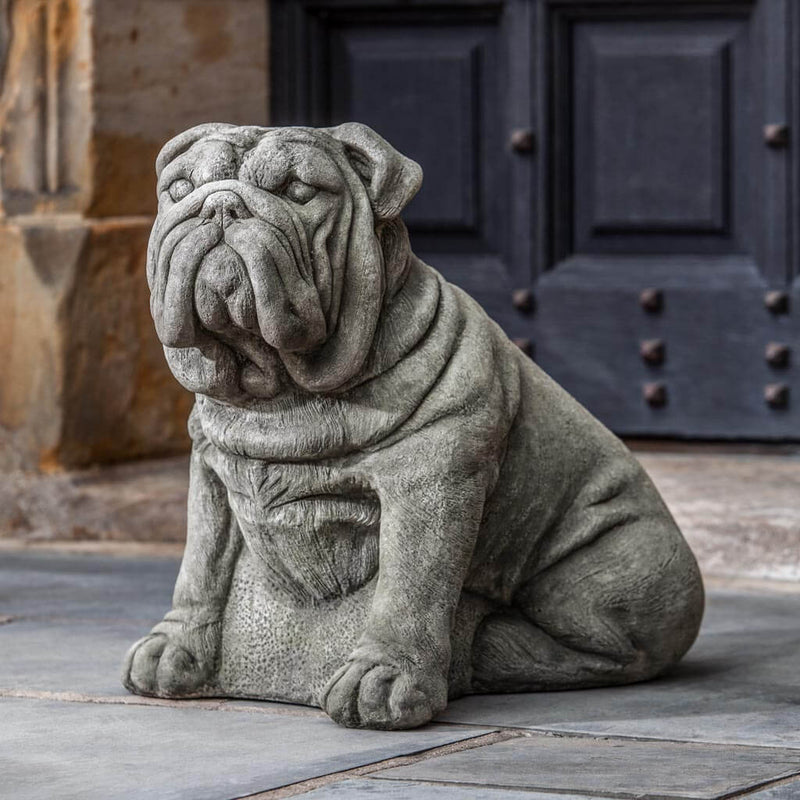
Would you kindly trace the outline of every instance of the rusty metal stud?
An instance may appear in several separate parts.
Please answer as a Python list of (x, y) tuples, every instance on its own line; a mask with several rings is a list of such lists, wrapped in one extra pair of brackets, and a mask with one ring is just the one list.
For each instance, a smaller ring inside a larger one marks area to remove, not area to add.
[(780, 123), (778, 124), (768, 124), (764, 126), (763, 133), (765, 142), (769, 147), (776, 148), (781, 148), (786, 147), (789, 143), (789, 127), (785, 124)]
[(659, 365), (663, 363), (665, 359), (665, 343), (660, 339), (643, 340), (640, 344), (640, 354), (642, 358), (647, 364), (654, 365)]
[(775, 314), (782, 314), (787, 312), (789, 308), (789, 298), (786, 292), (779, 290), (770, 290), (764, 296), (764, 304), (768, 310)]
[(652, 407), (663, 407), (667, 401), (667, 390), (665, 384), (661, 382), (650, 382), (643, 385), (642, 390), (643, 396), (646, 402)]
[(510, 138), (511, 149), (518, 153), (528, 153), (532, 152), (535, 146), (535, 136), (532, 130), (528, 129), (516, 129), (512, 131)]
[(765, 352), (765, 359), (770, 366), (777, 367), (784, 367), (788, 366), (790, 357), (790, 350), (789, 346), (783, 343), (775, 342), (771, 342), (766, 345)]
[(646, 311), (652, 313), (656, 313), (662, 310), (663, 306), (663, 293), (660, 289), (648, 288), (642, 291), (639, 296), (639, 301), (642, 308)]
[(529, 356), (533, 356), (533, 344), (531, 340), (527, 338), (514, 338), (512, 341), (522, 352)]
[(785, 384), (779, 383), (769, 384), (764, 388), (764, 398), (768, 406), (774, 408), (784, 408), (788, 406), (789, 400), (789, 388)]
[(512, 304), (514, 308), (523, 313), (529, 313), (533, 311), (534, 305), (534, 297), (532, 292), (530, 289), (523, 288), (517, 289), (512, 292)]

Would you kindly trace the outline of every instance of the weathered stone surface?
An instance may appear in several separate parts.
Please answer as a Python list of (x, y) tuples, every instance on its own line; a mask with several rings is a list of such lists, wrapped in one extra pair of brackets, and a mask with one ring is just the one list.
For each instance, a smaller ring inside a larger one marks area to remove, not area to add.
[(268, 89), (267, 3), (256, 0), (135, 0), (131, 2), (96, 2), (92, 0), (16, 0), (0, 22), (0, 141), (4, 153), (0, 171), (0, 210), (4, 215), (82, 213), (89, 217), (153, 214), (153, 162), (162, 142), (190, 124), (212, 117), (234, 121), (266, 122)]
[(568, 739), (539, 736), (512, 740), (464, 752), (450, 754), (409, 765), (375, 773), (376, 777), (500, 786), (593, 793), (618, 797), (641, 796), (692, 798), (708, 800), (725, 797), (734, 792), (754, 788), (767, 781), (800, 774), (800, 752), (771, 748), (750, 748), (665, 742), (583, 739)]
[(36, 214), (47, 215), (79, 212), (88, 204), (92, 179), (91, 148), (92, 102), (92, 55), (91, 30), (92, 0), (18, 0), (2, 4), (3, 18), (0, 27), (5, 35), (0, 50), (0, 143), (3, 155), (0, 165), (0, 215)]
[(0, 698), (0, 767), (4, 789), (11, 787), (14, 800), (41, 800), (56, 793), (61, 800), (215, 800), (234, 798), (397, 756), (480, 736), (487, 731), (436, 725), (421, 731), (377, 734), (369, 731), (341, 731), (324, 718), (243, 712), (214, 712), (186, 704), (180, 708), (143, 707)]
[(652, 476), (706, 572), (710, 574), (795, 581), (800, 580), (800, 489), (800, 459), (795, 448), (784, 454), (712, 452), (638, 453), (639, 459)]
[(699, 639), (684, 660), (668, 676), (633, 687), (593, 689), (580, 692), (468, 697), (452, 704), (440, 718), (448, 721), (484, 725), (496, 724), (535, 730), (599, 736), (620, 736), (743, 745), (748, 744), (800, 749), (800, 711), (795, 700), (800, 694), (800, 627), (800, 594), (768, 595), (712, 589)]
[(692, 644), (702, 617), (703, 591), (697, 563), (651, 482), (627, 449), (513, 345), (476, 303), (412, 254), (400, 213), (421, 185), (421, 169), (365, 125), (350, 123), (327, 129), (199, 125), (167, 143), (157, 158), (159, 211), (150, 240), (147, 271), (153, 320), (175, 378), (198, 397), (189, 424), (193, 440), (187, 546), (169, 615), (129, 651), (122, 680), (132, 692), (163, 697), (239, 696), (321, 705), (334, 720), (349, 727), (408, 728), (425, 723), (452, 699), (466, 693), (565, 689), (630, 683), (655, 676), (674, 664)]
[(267, 32), (268, 3), (256, 0), (134, 0), (127, 2), (95, 2), (94, 7), (95, 90), (94, 179), (88, 214), (94, 216), (154, 214), (156, 210), (153, 162), (163, 142), (188, 126), (213, 118), (233, 122), (266, 122), (269, 80)]
[(316, 789), (304, 795), (310, 800), (368, 800), (379, 797), (385, 800), (458, 800), (511, 800), (605, 800), (595, 795), (553, 794), (536, 792), (448, 785), (435, 785), (405, 781), (363, 780), (343, 781)]
[(80, 470), (41, 474), (17, 471), (0, 475), (0, 538), (31, 543), (53, 540), (80, 542), (111, 541), (166, 543), (185, 541), (186, 501), (189, 467), (186, 457), (179, 456), (169, 459), (145, 460)]
[(151, 220), (155, 179), (152, 163), (161, 141), (203, 117), (266, 122), (268, 90), (267, 4), (259, 0), (137, 0), (125, 3), (88, 0), (22, 0), (0, 4), (0, 362), (5, 366), (0, 389), (0, 470), (50, 470), (188, 450), (185, 428), (187, 398), (166, 375), (162, 353), (148, 320), (146, 292), (139, 279)]
[(7, 365), (10, 379), (0, 382), (0, 469), (51, 469), (184, 450), (187, 442), (185, 423), (192, 397), (175, 385), (164, 362), (162, 349), (149, 322), (148, 299), (140, 278), (149, 227), (146, 221), (85, 222), (74, 216), (47, 222), (31, 217), (0, 224), (0, 251), (3, 257), (0, 329), (0, 361)]

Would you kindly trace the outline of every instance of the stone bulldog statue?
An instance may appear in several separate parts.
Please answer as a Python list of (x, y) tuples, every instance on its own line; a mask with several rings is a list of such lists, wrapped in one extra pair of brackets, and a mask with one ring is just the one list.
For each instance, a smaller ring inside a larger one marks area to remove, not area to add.
[(126, 657), (123, 680), (129, 691), (163, 698), (223, 696), (280, 700), (321, 706), (338, 724), (393, 730), (421, 725), (444, 708), (448, 700), (468, 693), (555, 690), (629, 683), (653, 677), (674, 664), (694, 642), (703, 611), (703, 589), (695, 559), (651, 482), (623, 444), (530, 361), (473, 300), (412, 254), (400, 212), (421, 186), (422, 170), (365, 125), (352, 123), (326, 129), (200, 125), (170, 140), (157, 159), (159, 210), (150, 241), (148, 264), (152, 314), (173, 375), (197, 397), (188, 425), (193, 440), (187, 545), (170, 612)]

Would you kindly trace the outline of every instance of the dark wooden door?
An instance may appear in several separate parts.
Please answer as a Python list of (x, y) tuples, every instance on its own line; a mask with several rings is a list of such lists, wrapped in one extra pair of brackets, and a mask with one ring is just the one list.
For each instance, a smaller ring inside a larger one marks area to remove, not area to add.
[(798, 168), (792, 144), (798, 105), (798, 8), (792, 0), (737, 2), (682, 0), (532, 0), (428, 2), (389, 0), (273, 0), (273, 124), (333, 124), (351, 119), (368, 123), (423, 166), (426, 184), (405, 215), (415, 250), (449, 279), (467, 289), (547, 371), (619, 434), (752, 439), (800, 438), (800, 385), (792, 360), (800, 343), (800, 295), (796, 293)]

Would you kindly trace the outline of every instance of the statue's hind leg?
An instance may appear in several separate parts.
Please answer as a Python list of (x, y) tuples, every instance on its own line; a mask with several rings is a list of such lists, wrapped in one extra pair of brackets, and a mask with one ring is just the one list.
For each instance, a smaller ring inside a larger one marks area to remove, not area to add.
[(704, 610), (702, 583), (694, 557), (670, 519), (635, 521), (614, 529), (535, 576), (515, 594), (514, 607), (487, 615), (476, 632), (472, 652), (472, 692), (497, 692), (553, 690), (628, 683), (652, 678), (679, 660), (695, 639)]

